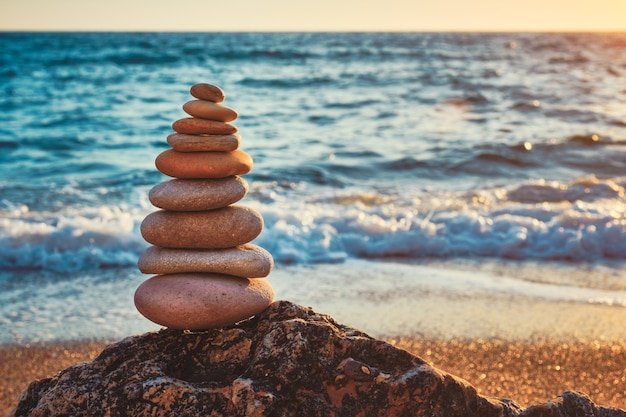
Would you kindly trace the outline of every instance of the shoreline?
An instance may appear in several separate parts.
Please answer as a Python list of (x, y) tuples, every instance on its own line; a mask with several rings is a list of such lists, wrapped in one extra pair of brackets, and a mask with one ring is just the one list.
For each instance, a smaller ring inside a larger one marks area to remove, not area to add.
[[(375, 337), (399, 336), (441, 339), (466, 338), (517, 340), (554, 339), (591, 341), (626, 340), (626, 265), (611, 267), (556, 263), (466, 261), (426, 261), (417, 263), (352, 259), (338, 264), (295, 265), (276, 268), (268, 278), (275, 291), (275, 300), (287, 300), (333, 317), (339, 322), (358, 328)], [(30, 343), (59, 340), (112, 339), (159, 329), (139, 314), (132, 303), (135, 290), (148, 277), (133, 267), (91, 272), (80, 272), (58, 279), (53, 275), (37, 273), (9, 275), (5, 280), (6, 288), (0, 295), (0, 343)], [(26, 289), (36, 286), (37, 290), (25, 293)]]
[[(569, 341), (532, 341), (528, 342), (478, 339), (461, 339), (443, 340), (413, 337), (381, 338), (395, 346), (422, 358), (441, 370), (466, 380), (483, 396), (512, 399), (524, 407), (534, 404), (544, 403), (566, 391), (574, 390), (584, 392), (598, 405), (626, 409), (626, 376), (622, 373), (626, 366), (626, 341), (598, 341), (584, 342), (575, 340)], [(0, 415), (6, 415), (17, 404), (19, 395), (33, 380), (49, 377), (72, 365), (94, 359), (110, 341), (68, 341), (31, 344), (0, 344), (0, 371), (4, 376), (0, 390)]]
[[(427, 262), (416, 264), (387, 261), (352, 260), (340, 264), (280, 267), (270, 277), (278, 300), (282, 299), (313, 308), (318, 313), (330, 315), (338, 322), (361, 330), (372, 337), (387, 341), (424, 359), (439, 369), (468, 381), (481, 395), (512, 399), (524, 407), (546, 402), (568, 390), (583, 391), (598, 405), (626, 409), (626, 326), (626, 269), (601, 267), (578, 271), (578, 265), (468, 262)], [(100, 276), (81, 276), (67, 283), (75, 293), (71, 307), (55, 294), (61, 290), (50, 291), (43, 283), (33, 298), (12, 297), (31, 318), (20, 323), (7, 316), (2, 324), (9, 334), (15, 330), (25, 337), (0, 343), (0, 371), (5, 377), (0, 385), (0, 415), (5, 415), (17, 404), (19, 395), (33, 380), (48, 377), (74, 364), (94, 359), (106, 345), (117, 342), (127, 336), (159, 329), (138, 314), (132, 303), (133, 290), (147, 277), (133, 270), (121, 281), (116, 270)], [(46, 322), (27, 309), (34, 306), (68, 328), (46, 327)], [(34, 341), (27, 338), (42, 331), (55, 339)], [(609, 295), (618, 302), (606, 302), (599, 296)]]
[(598, 266), (582, 269), (576, 264), (551, 263), (464, 261), (437, 261), (414, 263), (392, 261), (349, 260), (343, 263), (314, 266), (294, 266), (273, 271), (270, 277), (276, 292), (276, 299), (284, 299), (306, 306), (312, 306), (316, 312), (330, 315), (339, 322), (357, 328), (377, 338), (405, 336), (441, 340), (464, 339), (498, 339), (522, 342), (540, 340), (615, 341), (626, 340), (626, 268)]

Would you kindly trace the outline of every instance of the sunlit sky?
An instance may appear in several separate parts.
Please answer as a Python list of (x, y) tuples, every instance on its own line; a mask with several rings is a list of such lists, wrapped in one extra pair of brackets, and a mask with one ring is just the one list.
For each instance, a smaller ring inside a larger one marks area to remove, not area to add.
[(0, 30), (58, 30), (67, 31), (82, 30), (105, 31), (626, 31), (626, 0), (359, 0), (90, 0), (0, 0)]

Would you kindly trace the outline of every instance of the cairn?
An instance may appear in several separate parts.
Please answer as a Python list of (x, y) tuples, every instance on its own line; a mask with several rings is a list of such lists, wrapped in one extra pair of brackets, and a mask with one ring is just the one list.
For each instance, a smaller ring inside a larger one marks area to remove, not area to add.
[(162, 173), (174, 178), (156, 185), (149, 193), (150, 202), (160, 209), (148, 215), (141, 224), (141, 233), (145, 240), (152, 245), (139, 258), (138, 265), (141, 272), (156, 275), (143, 282), (135, 292), (135, 305), (139, 312), (151, 321), (166, 327), (190, 330), (202, 330), (227, 326), (257, 314), (269, 306), (274, 298), (273, 290), (266, 278), (273, 266), (273, 259), (267, 251), (260, 247), (249, 243), (259, 235), (263, 228), (263, 220), (260, 214), (251, 208), (235, 204), (247, 194), (249, 186), (241, 176), (251, 171), (253, 164), (251, 156), (239, 149), (241, 139), (235, 126), (229, 123), (238, 117), (238, 112), (220, 103), (226, 98), (220, 87), (203, 83), (191, 86), (190, 93), (195, 99), (183, 104), (183, 110), (191, 116), (175, 121), (172, 126), (175, 132), (166, 138), (171, 148), (158, 155), (155, 161), (156, 168)]

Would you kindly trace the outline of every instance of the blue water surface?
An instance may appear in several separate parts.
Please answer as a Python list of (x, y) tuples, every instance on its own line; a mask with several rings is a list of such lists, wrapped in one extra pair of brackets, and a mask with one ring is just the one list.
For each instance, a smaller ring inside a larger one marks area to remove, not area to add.
[[(182, 109), (193, 83), (204, 82), (220, 85), (228, 95), (224, 103), (238, 111), (242, 147), (256, 161), (252, 172), (245, 176), (252, 189), (242, 203), (258, 210), (265, 219), (265, 230), (255, 242), (271, 251), (278, 267), (328, 265), (358, 260), (421, 262), (561, 262), (571, 266), (613, 268), (620, 283), (626, 257), (626, 34), (459, 33), (0, 33), (0, 284), (11, 306), (24, 298), (11, 291), (87, 276), (110, 280), (112, 271), (136, 271), (137, 258), (147, 246), (139, 232), (140, 221), (153, 209), (146, 197), (150, 188), (166, 178), (154, 168), (154, 158), (166, 148), (172, 122), (186, 116)], [(13, 311), (3, 311), (6, 323), (14, 322)], [(626, 283), (602, 288), (623, 292)]]

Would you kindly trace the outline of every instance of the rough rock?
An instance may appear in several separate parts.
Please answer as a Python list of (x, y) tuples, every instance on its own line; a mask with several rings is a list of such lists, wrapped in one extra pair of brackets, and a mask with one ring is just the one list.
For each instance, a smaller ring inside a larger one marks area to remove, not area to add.
[(567, 391), (556, 398), (544, 404), (530, 406), (521, 413), (519, 417), (626, 417), (626, 411), (613, 408), (606, 408), (595, 405), (587, 395), (581, 392)]
[(88, 416), (319, 416), (503, 417), (583, 417), (626, 417), (625, 411), (597, 406), (584, 394), (569, 392), (548, 403), (523, 409), (513, 401), (479, 396), (469, 383), (434, 367), (418, 357), (367, 335), (356, 329), (336, 323), (332, 318), (282, 300), (275, 303), (255, 317), (226, 328), (194, 334), (170, 329), (127, 338), (108, 347), (94, 361), (75, 365), (50, 378), (33, 382), (21, 395), (19, 404), (10, 416), (44, 416), (55, 415)]

